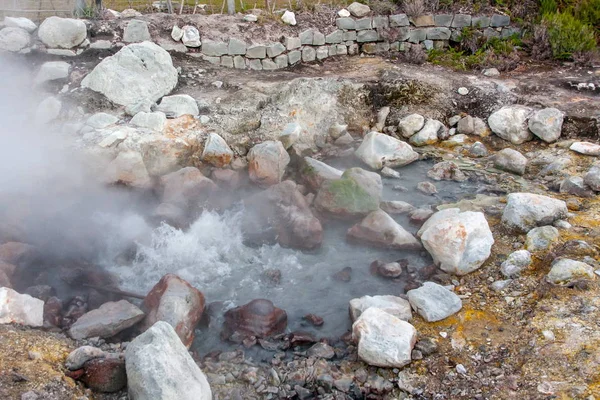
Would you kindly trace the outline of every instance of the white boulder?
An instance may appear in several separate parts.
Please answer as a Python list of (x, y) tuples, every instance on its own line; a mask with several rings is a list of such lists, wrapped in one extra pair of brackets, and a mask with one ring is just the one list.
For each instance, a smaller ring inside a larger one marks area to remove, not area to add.
[(43, 324), (43, 314), (44, 302), (38, 299), (25, 294), (21, 294), (7, 287), (0, 287), (0, 324), (4, 324), (13, 323), (35, 327), (41, 327)]
[(544, 108), (544, 109), (534, 112), (529, 119), (528, 124), (529, 129), (538, 137), (548, 143), (554, 142), (560, 137), (561, 133), (564, 116), (564, 113), (555, 108)]
[(455, 293), (438, 284), (431, 282), (426, 282), (420, 287), (407, 292), (408, 299), (413, 309), (428, 322), (433, 322), (442, 320), (458, 312), (462, 307), (462, 301)]
[(183, 26), (182, 31), (183, 33), (181, 39), (183, 43), (186, 47), (200, 47), (201, 45), (200, 33), (196, 27), (189, 25), (185, 25), (187, 26)]
[(13, 52), (17, 52), (22, 50), (29, 46), (31, 39), (30, 34), (25, 30), (21, 28), (15, 27), (8, 27), (0, 30), (0, 51), (3, 50)]
[(526, 232), (537, 226), (546, 225), (550, 225), (556, 220), (565, 218), (568, 212), (566, 204), (564, 201), (556, 199), (546, 196), (529, 193), (510, 193), (507, 198), (507, 204), (504, 210), (502, 218), (502, 222), (508, 226)]
[(233, 158), (233, 152), (224, 139), (216, 133), (210, 133), (205, 143), (202, 155), (202, 161), (206, 162), (218, 168), (223, 168), (230, 164)]
[(352, 321), (356, 321), (364, 311), (372, 307), (380, 309), (393, 316), (405, 321), (410, 321), (412, 314), (410, 303), (406, 300), (402, 298), (390, 295), (376, 296), (368, 296), (352, 299), (349, 304), (350, 310), (350, 314)]
[(63, 18), (52, 16), (45, 19), (40, 26), (37, 33), (41, 41), (49, 48), (57, 48), (70, 49), (79, 45), (87, 38), (87, 29), (85, 23), (81, 20), (77, 19)]
[(363, 141), (354, 154), (373, 169), (381, 169), (386, 166), (391, 168), (400, 167), (411, 163), (419, 158), (418, 154), (414, 151), (410, 145), (392, 137), (378, 132), (370, 132), (364, 137)]
[(37, 85), (52, 81), (61, 80), (67, 79), (69, 75), (70, 65), (69, 63), (62, 61), (49, 61), (42, 64), (33, 82)]
[(490, 129), (497, 135), (503, 139), (509, 141), (514, 144), (521, 144), (532, 139), (533, 135), (529, 130), (527, 124), (527, 120), (532, 112), (531, 108), (519, 105), (515, 105), (511, 106), (506, 106), (490, 115), (488, 122)]
[(294, 26), (297, 24), (296, 20), (295, 15), (293, 12), (289, 11), (286, 10), (282, 16), (281, 19), (283, 23)]
[(405, 138), (409, 138), (422, 129), (424, 125), (425, 121), (424, 117), (419, 114), (410, 114), (400, 120), (398, 125), (401, 135)]
[(162, 132), (165, 127), (167, 119), (165, 114), (162, 112), (145, 112), (141, 111), (134, 116), (129, 123), (138, 127), (145, 128), (158, 132)]
[(15, 27), (23, 29), (30, 33), (34, 32), (37, 28), (37, 26), (34, 22), (27, 18), (23, 17), (10, 17), (6, 16), (4, 19), (4, 27)]
[(176, 118), (185, 115), (197, 116), (199, 113), (199, 109), (196, 101), (193, 97), (183, 94), (185, 95), (175, 95), (163, 97), (160, 103), (156, 108), (156, 110), (164, 113), (170, 118)]

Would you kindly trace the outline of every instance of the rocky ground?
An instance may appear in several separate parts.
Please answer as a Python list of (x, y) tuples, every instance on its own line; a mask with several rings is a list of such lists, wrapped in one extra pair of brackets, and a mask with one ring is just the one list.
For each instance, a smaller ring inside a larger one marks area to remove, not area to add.
[[(239, 180), (268, 188), (254, 202), (269, 202), (277, 212), (261, 214), (257, 222), (280, 220), (299, 224), (275, 224), (275, 239), (285, 246), (307, 249), (317, 246), (330, 217), (369, 216), (353, 228), (353, 239), (399, 248), (420, 246), (418, 240), (381, 216), (377, 183), (379, 175), (360, 169), (343, 173), (314, 164), (307, 171), (301, 157), (308, 155), (318, 160), (356, 153), (369, 169), (383, 172), (420, 158), (436, 160), (427, 191), (438, 179), (478, 182), (479, 194), (454, 204), (439, 204), (435, 211), (457, 207), (446, 228), (429, 220), (418, 234), (425, 248), (438, 258), (439, 268), (412, 273), (398, 266), (416, 288), (430, 280), (451, 289), (433, 311), (444, 311), (439, 321), (418, 305), (414, 292), (398, 296), (415, 310), (409, 323), (393, 316), (389, 323), (403, 327), (410, 338), (395, 338), (409, 353), (395, 357), (396, 366), (379, 367), (386, 354), (367, 354), (359, 345), (382, 317), (364, 311), (354, 334), (322, 341), (299, 333), (282, 332), (267, 340), (229, 335), (240, 344), (236, 351), (191, 355), (207, 378), (214, 399), (275, 399), (279, 398), (368, 399), (593, 399), (600, 396), (599, 234), (599, 170), (594, 165), (600, 149), (577, 143), (599, 141), (600, 72), (567, 65), (551, 69), (535, 65), (493, 78), (475, 74), (459, 74), (431, 66), (413, 66), (382, 58), (344, 58), (273, 73), (226, 70), (188, 56), (173, 55), (176, 85), (170, 93), (190, 95), (198, 109), (167, 120), (152, 136), (132, 123), (125, 106), (112, 103), (104, 96), (81, 87), (82, 78), (113, 51), (88, 53), (71, 61), (68, 76), (40, 88), (60, 98), (60, 111), (43, 123), (64, 127), (77, 148), (110, 160), (108, 166), (93, 159), (108, 183), (159, 192), (155, 215), (183, 227), (194, 212), (188, 198), (203, 195), (219, 186), (237, 188)], [(155, 337), (181, 363), (170, 365), (164, 373), (193, 375), (193, 384), (205, 388), (203, 378), (197, 376), (186, 350), (204, 308), (204, 295), (174, 278), (164, 278), (140, 308), (126, 304), (116, 312), (79, 310), (70, 302), (69, 314), (52, 313), (46, 297), (45, 321), (51, 316), (74, 320), (34, 330), (11, 324), (0, 325), (0, 397), (10, 399), (127, 399), (123, 381), (126, 361), (130, 389), (144, 379), (132, 376), (146, 356), (159, 364), (146, 368), (155, 374), (161, 367), (160, 351), (149, 357), (143, 342)], [(169, 286), (193, 299), (181, 327), (146, 330), (157, 321), (168, 319), (160, 305)], [(225, 318), (247, 324), (246, 313), (279, 333), (283, 318), (269, 303), (229, 311)], [(539, 118), (545, 129), (537, 131), (532, 111), (551, 107), (565, 114), (558, 132), (552, 128), (557, 117)], [(0, 252), (2, 279), (27, 282), (6, 265), (18, 264), (13, 252)], [(31, 72), (53, 58), (34, 54), (20, 59)], [(0, 232), (4, 243), (20, 235), (8, 223)], [(179, 112), (190, 104), (168, 106), (164, 100), (154, 111)], [(353, 200), (350, 204), (336, 199), (336, 181)], [(85, 368), (71, 351), (86, 345)], [(376, 229), (386, 223), (396, 229), (392, 239)], [(98, 111), (117, 116), (95, 126)], [(511, 106), (506, 117), (489, 118), (503, 106)], [(96, 306), (113, 307), (115, 298), (103, 298)], [(136, 326), (146, 333), (128, 343)], [(513, 104), (529, 107), (522, 119)], [(119, 321), (95, 322), (114, 315), (124, 316)], [(95, 374), (105, 362), (112, 374)], [(283, 175), (304, 186), (281, 182)], [(431, 211), (413, 219), (424, 223)], [(528, 194), (541, 195), (564, 201), (555, 202)], [(528, 193), (523, 200), (509, 194)], [(88, 390), (85, 385), (115, 393)], [(465, 230), (451, 231), (459, 223)], [(210, 194), (205, 203), (215, 205)], [(193, 182), (191, 189), (180, 182)]]

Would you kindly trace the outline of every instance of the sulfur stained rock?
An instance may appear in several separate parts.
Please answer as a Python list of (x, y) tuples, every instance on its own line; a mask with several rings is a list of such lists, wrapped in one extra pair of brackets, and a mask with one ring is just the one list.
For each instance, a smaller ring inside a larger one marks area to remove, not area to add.
[(287, 325), (287, 315), (285, 311), (274, 306), (271, 301), (264, 299), (255, 299), (245, 305), (234, 308), (225, 313), (225, 336), (229, 337), (235, 332), (249, 336), (254, 336), (263, 338), (273, 336), (284, 332)]

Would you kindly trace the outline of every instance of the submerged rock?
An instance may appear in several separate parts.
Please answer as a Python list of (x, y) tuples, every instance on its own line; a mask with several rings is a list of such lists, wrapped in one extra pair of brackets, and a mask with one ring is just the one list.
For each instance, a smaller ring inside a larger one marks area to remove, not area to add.
[(374, 169), (381, 169), (384, 167), (388, 167), (392, 168), (399, 167), (409, 164), (418, 159), (418, 154), (414, 151), (410, 145), (392, 137), (378, 132), (370, 132), (364, 138), (362, 143), (356, 151), (356, 156), (362, 160), (365, 164)]
[(411, 307), (409, 302), (403, 298), (387, 295), (382, 296), (365, 296), (358, 298), (352, 299), (349, 304), (350, 310), (350, 314), (352, 321), (356, 321), (364, 311), (372, 307), (380, 309), (393, 316), (405, 321), (410, 321), (412, 317)]
[(411, 362), (411, 353), (417, 338), (417, 333), (415, 328), (411, 324), (396, 317), (378, 308), (372, 307), (365, 310), (355, 322), (352, 327), (353, 338), (358, 342), (358, 357), (368, 364), (374, 366), (398, 368), (405, 366)]
[(44, 302), (40, 300), (25, 294), (21, 294), (7, 287), (0, 287), (0, 324), (5, 324), (12, 323), (34, 327), (39, 327), (43, 326), (43, 318)]
[(225, 336), (230, 337), (233, 333), (237, 332), (243, 335), (259, 337), (264, 338), (276, 335), (284, 332), (287, 326), (287, 315), (285, 311), (274, 306), (271, 301), (263, 299), (256, 299), (242, 306), (237, 307), (230, 310), (225, 313)]
[(417, 185), (417, 190), (427, 195), (432, 195), (438, 193), (436, 186), (432, 183), (431, 182), (423, 181), (424, 182), (419, 182)]
[(204, 310), (205, 302), (203, 294), (197, 289), (191, 286), (188, 282), (173, 274), (167, 274), (154, 286), (144, 299), (142, 307), (146, 314), (146, 316), (140, 325), (140, 330), (145, 331), (159, 321), (163, 321), (168, 323), (172, 326), (184, 345), (189, 348), (193, 341), (195, 328), (200, 320)]
[(456, 207), (438, 212), (428, 219), (418, 232), (424, 246), (432, 256), (435, 262), (443, 271), (458, 275), (464, 275), (478, 269), (487, 259), (490, 255), (494, 239), (484, 214), (480, 212), (461, 212)]
[(508, 278), (516, 277), (526, 268), (530, 265), (532, 261), (530, 252), (526, 250), (519, 250), (510, 254), (507, 258), (501, 265), (501, 271), (504, 276)]
[(550, 225), (556, 220), (565, 218), (568, 213), (567, 207), (564, 201), (551, 198), (546, 196), (529, 193), (510, 193), (507, 198), (507, 204), (504, 210), (502, 218), (502, 222), (508, 226), (526, 232), (537, 226), (546, 225)]
[(505, 140), (509, 141), (514, 144), (520, 144), (530, 140), (534, 137), (529, 130), (527, 124), (527, 120), (532, 112), (531, 108), (519, 105), (512, 105), (503, 107), (489, 116), (488, 121), (491, 130), (498, 136)]
[(414, 289), (407, 292), (408, 299), (413, 309), (428, 322), (432, 322), (439, 321), (448, 317), (461, 310), (462, 306), (462, 301), (455, 293), (438, 284), (431, 282), (425, 282), (420, 288)]
[(457, 164), (451, 161), (444, 161), (434, 165), (427, 173), (428, 177), (437, 181), (444, 180), (453, 180), (459, 182), (463, 181), (467, 179), (466, 175), (461, 171)]
[(286, 168), (290, 161), (290, 157), (280, 141), (267, 141), (254, 146), (250, 151), (247, 158), (249, 163), (248, 168), (251, 181), (261, 186), (270, 186), (279, 183), (285, 173)]
[(373, 211), (378, 210), (383, 187), (380, 175), (375, 173), (358, 168), (352, 168), (345, 171), (340, 179), (324, 182), (319, 191), (315, 199), (315, 206), (318, 211), (323, 212), (331, 216), (340, 218), (347, 217), (355, 217), (364, 216)]
[(181, 342), (171, 325), (165, 322), (159, 321), (144, 333), (137, 337), (126, 347), (126, 365), (128, 392), (131, 399), (192, 400), (212, 400), (212, 392), (205, 376), (189, 354), (186, 348)]
[(408, 203), (401, 201), (381, 201), (380, 208), (384, 211), (389, 214), (403, 214), (408, 213), (415, 210), (416, 207)]
[(133, 326), (144, 318), (144, 313), (136, 306), (124, 300), (116, 302), (108, 302), (104, 304), (99, 308), (88, 312), (79, 318), (71, 327), (69, 331), (70, 336), (74, 339), (83, 339), (93, 337), (109, 338), (115, 335), (123, 330)]
[(588, 279), (592, 280), (595, 279), (594, 269), (589, 265), (583, 262), (564, 258), (553, 261), (551, 269), (546, 278), (548, 282), (556, 284), (568, 284), (575, 280), (582, 279)]
[(367, 215), (364, 219), (352, 227), (347, 232), (347, 237), (349, 240), (378, 247), (397, 249), (421, 249), (420, 243), (412, 234), (407, 231), (385, 212), (381, 210), (376, 210)]

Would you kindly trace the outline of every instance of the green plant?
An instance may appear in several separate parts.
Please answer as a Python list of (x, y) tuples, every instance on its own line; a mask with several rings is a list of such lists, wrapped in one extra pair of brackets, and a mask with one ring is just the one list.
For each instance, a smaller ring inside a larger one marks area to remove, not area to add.
[(575, 11), (575, 16), (584, 23), (589, 25), (595, 28), (598, 34), (600, 30), (600, 0), (583, 0), (576, 6)]
[(540, 5), (540, 15), (553, 14), (557, 12), (558, 10), (558, 5), (556, 1), (557, 0), (541, 0)]
[(549, 40), (552, 50), (553, 57), (559, 59), (572, 59), (573, 53), (590, 51), (594, 49), (596, 45), (596, 40), (593, 28), (578, 19), (568, 12), (548, 14), (544, 15), (544, 22), (547, 23), (548, 29)]

